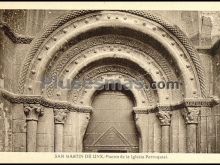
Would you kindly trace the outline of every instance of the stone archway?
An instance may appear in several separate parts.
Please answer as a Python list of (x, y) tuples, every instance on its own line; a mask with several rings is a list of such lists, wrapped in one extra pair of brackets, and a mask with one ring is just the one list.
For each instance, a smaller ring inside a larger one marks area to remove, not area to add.
[(124, 89), (123, 90), (119, 84), (113, 85), (111, 83), (109, 87), (105, 87), (101, 90), (97, 91), (92, 102), (93, 112), (90, 116), (90, 121), (88, 127), (84, 136), (83, 145), (83, 152), (139, 152), (139, 136), (135, 126), (134, 115), (132, 112), (135, 105), (135, 100), (132, 95), (132, 93), (128, 90)]
[[(48, 137), (50, 144), (50, 151), (66, 151), (81, 152), (83, 137), (90, 119), (90, 113), (92, 112), (91, 99), (95, 91), (94, 89), (85, 90), (83, 87), (78, 91), (62, 87), (72, 83), (74, 79), (95, 78), (108, 79), (110, 73), (115, 78), (122, 80), (126, 77), (136, 80), (138, 75), (142, 76), (147, 83), (163, 81), (164, 82), (180, 82), (181, 86), (178, 91), (159, 89), (153, 91), (139, 90), (135, 89), (132, 91), (135, 97), (137, 104), (133, 109), (135, 116), (135, 121), (141, 138), (140, 147), (142, 152), (152, 152), (148, 145), (147, 130), (146, 121), (149, 121), (150, 116), (157, 118), (160, 126), (157, 126), (156, 135), (161, 137), (161, 143), (156, 144), (158, 152), (170, 152), (170, 126), (172, 121), (171, 114), (176, 110), (181, 111), (184, 120), (186, 124), (186, 152), (198, 152), (196, 143), (197, 135), (196, 133), (199, 113), (201, 108), (209, 107), (216, 103), (215, 99), (207, 95), (203, 69), (198, 54), (186, 37), (178, 28), (147, 12), (133, 11), (78, 11), (68, 13), (46, 28), (33, 42), (20, 73), (20, 77), (18, 83), (18, 90), (17, 94), (12, 94), (6, 91), (1, 92), (4, 97), (14, 104), (14, 109), (24, 110), (26, 115), (27, 129), (27, 151), (42, 151), (42, 138)], [(51, 125), (46, 129), (42, 129), (46, 121), (50, 121)], [(57, 86), (57, 81), (61, 86)]]
[[(138, 89), (134, 87), (128, 86), (130, 85), (129, 81), (137, 81), (138, 79), (147, 81), (144, 83), (149, 84), (150, 79), (148, 75), (143, 75), (143, 70), (138, 66), (134, 63), (130, 62), (125, 59), (122, 62), (118, 59), (108, 59), (110, 58), (104, 59), (104, 57), (101, 61), (97, 61), (88, 65), (77, 74), (72, 81), (77, 80), (84, 82), (88, 80), (95, 82), (99, 79), (99, 84), (94, 84), (93, 88), (89, 88), (83, 87), (79, 89), (67, 91), (67, 97), (69, 102), (73, 102), (76, 104), (80, 104), (90, 106), (92, 106), (94, 112), (96, 111), (92, 105), (92, 101), (96, 93), (102, 89), (98, 88), (104, 85), (110, 85), (108, 84), (115, 85), (117, 83), (121, 85), (121, 87), (127, 87), (126, 91), (130, 91), (130, 92), (133, 97), (134, 104), (131, 110), (138, 107), (146, 108), (146, 106), (155, 106), (158, 98), (158, 94), (152, 90), (147, 90), (143, 88)], [(120, 134), (116, 127), (115, 129), (113, 124), (110, 130), (103, 130), (103, 134), (109, 131), (117, 132), (121, 138), (127, 145), (123, 151), (137, 151), (137, 146), (135, 147), (131, 145), (128, 146), (129, 142), (126, 143), (126, 137), (123, 137), (123, 134)], [(104, 150), (109, 150), (113, 151), (116, 146), (99, 146), (99, 147), (94, 145), (92, 146), (89, 142), (90, 146), (86, 146), (88, 152), (92, 147), (94, 151), (98, 147), (97, 151)], [(118, 147), (117, 151), (121, 151), (122, 147), (117, 146)], [(131, 122), (135, 124), (135, 119), (133, 118)], [(97, 140), (102, 137), (102, 134), (96, 139)], [(81, 136), (82, 142), (84, 138), (84, 135)], [(138, 148), (142, 149), (142, 146), (138, 146)], [(116, 91), (122, 92), (122, 89)], [(89, 125), (90, 123), (88, 120), (87, 124)], [(109, 107), (114, 106), (110, 104)], [(131, 85), (135, 85), (132, 82)], [(138, 137), (133, 138), (139, 138), (139, 134)], [(117, 115), (119, 114), (114, 114)], [(132, 126), (135, 127), (137, 126)]]

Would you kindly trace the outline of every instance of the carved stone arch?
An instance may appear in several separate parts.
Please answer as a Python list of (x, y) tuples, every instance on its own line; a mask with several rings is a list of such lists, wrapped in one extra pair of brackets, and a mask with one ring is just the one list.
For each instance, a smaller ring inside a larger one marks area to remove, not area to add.
[[(91, 57), (88, 61), (84, 61), (84, 63), (80, 64), (79, 67), (74, 70), (72, 70), (72, 74), (70, 71), (70, 74), (66, 76), (66, 79), (64, 79), (64, 82), (68, 80), (70, 80), (74, 78), (77, 74), (83, 67), (85, 65), (87, 65), (95, 60), (95, 61), (97, 60), (104, 59), (110, 57), (112, 57), (112, 54), (104, 54), (101, 56), (98, 55), (93, 58)], [(166, 83), (166, 79), (163, 79), (159, 74), (158, 70), (157, 72), (153, 73), (152, 72), (153, 80), (158, 82), (161, 81), (165, 81)], [(170, 95), (167, 90), (162, 90), (166, 93), (162, 94), (163, 93), (159, 92), (160, 97), (159, 95), (160, 100), (159, 100), (161, 103), (165, 101), (167, 99), (164, 97), (169, 97)], [(138, 64), (144, 68), (147, 72), (148, 74), (147, 68), (141, 60), (137, 59), (130, 59), (128, 60), (130, 60), (137, 63)], [(116, 58), (120, 60), (121, 59), (129, 59), (126, 56), (125, 56), (121, 54), (119, 55), (115, 54), (115, 57), (113, 58)], [(155, 67), (153, 70), (157, 70)]]
[[(82, 98), (82, 100), (84, 100), (85, 105), (89, 105), (91, 106), (92, 101), (95, 96), (96, 92), (97, 94), (97, 89), (96, 91), (93, 87), (93, 89), (88, 91)], [(146, 100), (141, 101), (141, 95), (140, 92), (134, 89), (130, 89), (129, 91), (131, 92), (134, 99), (135, 100), (131, 100), (134, 102), (136, 106), (140, 106), (145, 102), (142, 101), (145, 101)], [(114, 76), (109, 79), (111, 80), (118, 80), (118, 76)], [(122, 80), (119, 85), (125, 86), (126, 84), (126, 82)], [(107, 76), (106, 79), (105, 76), (102, 76), (104, 79), (108, 80)], [(104, 86), (107, 84), (102, 84), (104, 85), (100, 85), (99, 87)]]
[[(52, 78), (58, 76), (62, 81), (67, 82), (67, 80), (71, 80), (76, 77), (78, 72), (80, 72), (83, 68), (87, 68), (91, 63), (102, 60), (107, 59), (111, 60), (112, 59), (116, 59), (126, 61), (128, 61), (124, 63), (132, 62), (137, 65), (141, 68), (146, 67), (142, 75), (148, 74), (154, 76), (158, 76), (162, 78), (160, 79), (166, 82), (169, 81), (175, 82), (178, 81), (172, 69), (162, 57), (158, 53), (154, 52), (152, 48), (146, 46), (142, 48), (142, 51), (134, 49), (125, 45), (121, 45), (118, 35), (117, 37), (113, 35), (112, 38), (105, 38), (106, 36), (102, 37), (104, 38), (98, 37), (106, 42), (109, 40), (115, 40), (116, 44), (110, 45), (112, 46), (107, 45), (102, 42), (97, 46), (93, 45), (93, 47), (80, 52), (76, 55), (74, 55), (70, 52), (74, 52), (74, 47), (67, 51), (68, 53), (63, 54), (64, 58), (60, 57), (55, 63), (54, 61), (54, 67), (48, 72), (47, 76)], [(169, 97), (170, 101), (174, 102), (182, 101), (182, 96), (180, 91), (174, 91), (174, 93), (172, 89), (171, 93), (163, 97)], [(48, 92), (49, 96), (52, 96), (55, 90), (52, 84), (48, 88)], [(140, 47), (141, 43), (137, 43), (129, 39), (130, 46), (136, 45)], [(86, 47), (87, 43), (86, 45), (83, 41), (83, 46)], [(95, 38), (95, 43), (99, 41)], [(149, 51), (142, 52), (146, 49)], [(145, 63), (142, 64), (141, 65), (140, 61)], [(156, 80), (156, 77), (151, 79)], [(90, 59), (94, 56), (93, 60)], [(147, 49), (152, 49), (150, 51)], [(166, 102), (168, 101), (166, 98)], [(79, 45), (78, 48), (79, 50)]]
[[(165, 45), (166, 48), (169, 49), (170, 53), (177, 54), (175, 58), (181, 55), (186, 57), (190, 61), (187, 61), (186, 65), (190, 64), (193, 74), (189, 74), (197, 80), (196, 90), (198, 90), (196, 94), (200, 95), (200, 89), (203, 96), (205, 96), (205, 83), (204, 76), (200, 62), (197, 54), (193, 47), (183, 33), (176, 27), (164, 22), (160, 18), (156, 17), (149, 13), (138, 12), (134, 11), (97, 11), (83, 11), (79, 14), (74, 12), (60, 18), (58, 20), (54, 25), (47, 28), (43, 35), (34, 41), (31, 50), (26, 59), (25, 64), (23, 68), (20, 76), (19, 85), (19, 92), (23, 94), (24, 85), (27, 80), (27, 74), (29, 74), (30, 64), (36, 64), (31, 60), (35, 58), (36, 59), (41, 60), (42, 57), (38, 56), (39, 53), (43, 51), (48, 50), (48, 58), (50, 54), (54, 54), (54, 50), (59, 49), (59, 44), (55, 44), (54, 49), (51, 49), (50, 45), (57, 41), (61, 44), (60, 46), (65, 43), (68, 42), (69, 38), (72, 38), (72, 35), (65, 35), (69, 33), (68, 28), (75, 28), (78, 30), (74, 23), (74, 19), (82, 13), (87, 15), (81, 17), (85, 25), (90, 22), (95, 21), (94, 25), (97, 29), (97, 25), (101, 24), (100, 20), (105, 19), (104, 22), (120, 26), (124, 24), (126, 26), (130, 26), (132, 20), (132, 28), (138, 27), (140, 31), (146, 33), (146, 28), (148, 33), (148, 34), (159, 41), (159, 35), (166, 36), (164, 40), (166, 43), (162, 42), (163, 40), (160, 40), (162, 45)], [(63, 35), (58, 32), (62, 29), (65, 36), (62, 41), (57, 39), (54, 35)], [(124, 19), (122, 20), (126, 21), (122, 23), (122, 24), (116, 21)], [(92, 20), (90, 20), (87, 16), (93, 15)], [(182, 70), (180, 66), (185, 64), (178, 63), (179, 67), (183, 72), (183, 68)], [(31, 73), (35, 72), (34, 68)], [(93, 22), (90, 27), (91, 28), (93, 26)], [(112, 14), (114, 16), (112, 21)], [(176, 59), (176, 61), (182, 61), (177, 59)], [(110, 19), (108, 15), (111, 15)], [(45, 38), (49, 38), (46, 41)], [(80, 28), (82, 30), (86, 29)], [(172, 50), (176, 49), (176, 51)]]
[[(133, 91), (133, 95), (136, 96), (136, 104), (137, 106), (137, 101), (139, 106), (145, 106), (148, 104), (152, 105), (157, 103), (160, 100), (156, 100), (158, 99), (158, 94), (156, 90), (154, 90), (150, 89), (149, 81), (146, 77), (145, 75), (141, 74), (139, 69), (137, 68), (132, 68), (126, 67), (122, 65), (116, 64), (112, 63), (114, 64), (107, 64), (99, 66), (97, 64), (93, 67), (87, 67), (80, 73), (74, 78), (77, 80), (83, 81), (90, 80), (94, 82), (96, 82), (93, 80), (98, 80), (103, 82), (103, 83), (99, 84), (101, 86), (103, 85), (104, 81), (108, 80), (112, 80), (113, 82), (111, 83), (122, 83), (126, 84), (128, 88), (126, 89)], [(93, 91), (89, 89), (82, 88), (81, 93), (82, 94), (76, 94), (70, 90), (68, 96), (70, 102), (79, 103), (80, 101), (76, 99), (84, 100), (85, 99), (81, 97), (85, 94), (88, 95), (88, 91), (90, 91), (91, 92), (89, 97), (87, 97), (90, 101), (94, 91), (95, 90), (99, 88), (96, 86), (96, 87)], [(140, 85), (146, 85), (148, 88), (140, 86), (139, 85), (139, 89), (137, 84), (134, 83), (144, 83)], [(76, 89), (75, 92), (79, 93)], [(96, 85), (98, 84), (93, 84), (91, 85)], [(75, 96), (70, 96), (73, 94)]]
[[(132, 89), (128, 89), (132, 94), (135, 100), (134, 101), (136, 106), (141, 107), (146, 106), (146, 104), (150, 104), (153, 108), (154, 107), (156, 106), (156, 102), (155, 100), (152, 102), (148, 102), (143, 96), (142, 90), (138, 90), (134, 88), (130, 88)], [(81, 96), (78, 104), (82, 104), (87, 106), (91, 106), (92, 100), (95, 94), (98, 90), (94, 88), (92, 88), (87, 90), (86, 89), (86, 93), (82, 95)], [(125, 87), (126, 86), (128, 82), (121, 78), (119, 78), (123, 76), (121, 75), (119, 75), (115, 74), (117, 75), (112, 75), (111, 77), (104, 75), (103, 75), (100, 77), (106, 81), (111, 82), (113, 80), (114, 82), (112, 83), (116, 83), (118, 79), (121, 82), (117, 82), (121, 85)], [(103, 83), (96, 87), (101, 87), (105, 85), (103, 80)]]
[[(105, 59), (113, 59), (129, 61), (135, 63), (155, 81), (170, 81), (180, 80), (183, 85), (179, 92), (171, 92), (167, 91), (163, 92), (157, 91), (158, 95), (159, 101), (151, 106), (144, 106), (138, 90), (132, 91), (135, 96), (138, 106), (134, 108), (136, 119), (136, 124), (141, 135), (144, 136), (144, 130), (146, 125), (143, 125), (149, 113), (156, 112), (161, 125), (162, 135), (163, 139), (162, 144), (162, 152), (169, 152), (169, 128), (171, 121), (171, 111), (185, 107), (186, 111), (182, 111), (187, 125), (187, 142), (188, 152), (196, 152), (196, 144), (190, 145), (196, 138), (196, 126), (200, 108), (204, 106), (209, 106), (214, 102), (212, 97), (207, 102), (203, 101), (208, 98), (203, 68), (198, 55), (188, 39), (178, 28), (147, 12), (133, 11), (78, 11), (76, 12), (71, 12), (57, 19), (53, 24), (49, 26), (32, 42), (30, 50), (25, 58), (24, 65), (20, 73), (18, 84), (18, 95), (12, 95), (6, 92), (5, 97), (10, 99), (16, 103), (21, 103), (36, 104), (40, 107), (42, 106), (52, 108), (57, 112), (61, 111), (66, 113), (66, 109), (70, 113), (67, 118), (70, 116), (78, 121), (76, 135), (79, 140), (77, 151), (81, 151), (83, 135), (89, 122), (89, 114), (92, 108), (88, 106), (93, 94), (96, 90), (91, 90), (81, 98), (86, 101), (86, 106), (78, 102), (76, 104), (64, 99), (63, 100), (58, 97), (64, 93), (57, 93), (57, 98), (53, 97), (45, 97), (45, 91), (42, 90), (43, 80), (44, 76), (48, 74), (53, 78), (57, 76), (65, 83), (68, 79), (73, 80), (81, 71), (92, 63)], [(64, 121), (55, 123), (56, 129), (63, 131), (63, 127)], [(112, 51), (110, 46), (108, 51), (104, 51), (108, 45), (118, 45), (116, 52)], [(35, 144), (36, 139), (30, 139), (29, 144)], [(58, 147), (57, 151), (62, 151), (62, 145)], [(37, 124), (37, 119), (34, 124), (35, 132)], [(59, 145), (62, 140), (57, 136)], [(48, 90), (54, 92), (51, 85), (51, 89), (47, 88)], [(133, 42), (126, 44), (125, 40)], [(167, 101), (167, 95), (170, 99), (170, 102)], [(68, 90), (63, 92), (68, 95)], [(151, 68), (154, 72), (149, 72)], [(142, 148), (145, 145), (143, 141)], [(99, 32), (102, 36), (98, 36)], [(32, 133), (37, 133), (29, 130)], [(112, 41), (109, 39), (113, 37)], [(115, 75), (120, 76), (120, 74)]]

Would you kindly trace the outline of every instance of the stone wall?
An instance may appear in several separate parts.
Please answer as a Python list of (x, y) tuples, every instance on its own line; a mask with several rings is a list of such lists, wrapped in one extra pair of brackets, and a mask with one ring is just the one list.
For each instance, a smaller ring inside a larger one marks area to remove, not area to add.
[[(0, 13), (0, 87), (12, 92), (16, 93), (17, 89), (17, 83), (19, 72), (30, 47), (31, 43), (29, 42), (19, 42), (13, 41), (13, 35), (15, 35), (30, 39), (30, 40), (39, 34), (43, 28), (54, 21), (58, 17), (68, 12), (69, 11), (43, 10), (1, 10)], [(151, 12), (169, 22), (177, 25), (188, 37), (198, 51), (205, 69), (206, 76), (208, 83), (210, 95), (215, 95), (220, 97), (220, 89), (219, 85), (220, 79), (220, 60), (219, 45), (218, 41), (220, 37), (220, 12), (194, 11), (151, 11)], [(0, 151), (25, 151), (25, 139), (22, 137), (26, 132), (24, 121), (24, 117), (22, 112), (12, 112), (13, 108), (11, 104), (2, 98), (0, 98)], [(220, 104), (212, 109), (202, 111), (201, 124), (199, 125), (200, 137), (198, 145), (202, 152), (220, 152)], [(12, 36), (8, 35), (4, 27), (10, 28), (13, 33)], [(40, 121), (41, 124), (48, 122), (43, 118)], [(50, 151), (54, 150), (51, 144), (44, 144), (46, 145), (50, 145)], [(41, 136), (41, 132), (39, 130), (37, 136)], [(52, 133), (48, 133), (47, 136), (52, 136)], [(20, 143), (18, 146), (14, 146), (13, 143), (17, 144)], [(184, 152), (184, 150), (176, 151), (177, 152)], [(43, 151), (44, 147), (38, 149)], [(21, 142), (16, 142), (19, 138)]]

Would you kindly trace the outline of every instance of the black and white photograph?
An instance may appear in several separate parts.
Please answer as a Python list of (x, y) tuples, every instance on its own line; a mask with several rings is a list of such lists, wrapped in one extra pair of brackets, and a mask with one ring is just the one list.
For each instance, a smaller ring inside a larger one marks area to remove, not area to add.
[(135, 153), (176, 153), (207, 154), (220, 153), (220, 61), (220, 5), (219, 11), (205, 10), (161, 10), (97, 9), (74, 9), (0, 9), (0, 152), (23, 152), (78, 153), (122, 154)]

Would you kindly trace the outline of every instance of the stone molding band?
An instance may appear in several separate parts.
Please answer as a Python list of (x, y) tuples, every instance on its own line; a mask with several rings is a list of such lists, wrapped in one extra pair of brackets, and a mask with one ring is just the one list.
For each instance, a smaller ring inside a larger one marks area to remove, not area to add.
[[(20, 104), (20, 103), (27, 104), (39, 104), (44, 106), (45, 107), (60, 109), (67, 109), (70, 111), (77, 111), (82, 112), (89, 113), (93, 110), (91, 106), (79, 105), (75, 105), (70, 103), (66, 101), (61, 101), (48, 99), (43, 97), (44, 96), (30, 95), (18, 95), (2, 89), (0, 89), (0, 93), (2, 96), (4, 98), (10, 102)], [(220, 101), (218, 97), (214, 96), (215, 97), (205, 98), (185, 98), (183, 101), (176, 104), (170, 105), (165, 105), (157, 104), (152, 106), (142, 107), (134, 107), (133, 109), (135, 113), (147, 113), (145, 114), (161, 111), (170, 111), (186, 107), (212, 107), (220, 103)]]
[(220, 103), (220, 101), (218, 97), (216, 96), (212, 96), (214, 97), (204, 98), (185, 98), (184, 101), (185, 106), (190, 107), (212, 107)]
[(10, 102), (12, 103), (23, 104), (39, 104), (45, 107), (51, 108), (62, 109), (66, 109), (70, 111), (74, 111), (78, 112), (89, 113), (92, 111), (92, 107), (88, 106), (80, 105), (75, 105), (70, 103), (66, 101), (62, 101), (54, 100), (47, 99), (42, 96), (26, 95), (20, 95), (9, 92), (5, 90), (1, 89), (0, 92), (1, 96)]
[(162, 105), (158, 104), (153, 106), (143, 107), (134, 107), (133, 109), (136, 114), (147, 114), (162, 111), (170, 111), (177, 110), (181, 108), (192, 107), (212, 107), (220, 103), (220, 101), (218, 97), (211, 97), (209, 98), (186, 98), (181, 102), (174, 105)]
[(32, 42), (33, 38), (34, 37), (27, 36), (23, 36), (14, 32), (7, 23), (3, 22), (0, 22), (0, 28), (4, 33), (13, 43), (18, 44), (30, 44)]

